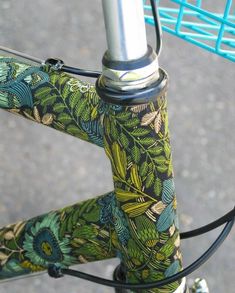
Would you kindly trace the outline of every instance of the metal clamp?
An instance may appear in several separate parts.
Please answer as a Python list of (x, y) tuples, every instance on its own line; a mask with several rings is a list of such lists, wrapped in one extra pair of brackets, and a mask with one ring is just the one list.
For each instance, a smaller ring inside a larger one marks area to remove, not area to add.
[(47, 59), (46, 59), (44, 63), (45, 65), (49, 65), (53, 70), (61, 70), (64, 65), (64, 63), (61, 59), (53, 58), (49, 58)]

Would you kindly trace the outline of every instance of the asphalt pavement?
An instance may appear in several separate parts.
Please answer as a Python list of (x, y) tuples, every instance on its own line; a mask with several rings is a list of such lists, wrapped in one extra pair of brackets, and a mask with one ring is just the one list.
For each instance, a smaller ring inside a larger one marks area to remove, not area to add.
[[(170, 88), (168, 93), (170, 126), (175, 178), (181, 227), (182, 231), (195, 228), (221, 216), (234, 206), (235, 158), (234, 154), (235, 136), (234, 132), (235, 122), (235, 83), (234, 64), (224, 59), (164, 33), (163, 40), (163, 50), (159, 61), (161, 66), (170, 74)], [(103, 150), (92, 145), (53, 130), (1, 111), (0, 120), (0, 226), (37, 215), (53, 209), (62, 207), (93, 196), (112, 190), (111, 168)], [(26, 0), (0, 0), (0, 44), (41, 58), (60, 57), (69, 65), (92, 69), (101, 70), (101, 59), (106, 47), (103, 19), (100, 0), (75, 1), (49, 0), (34, 1)], [(206, 264), (188, 278), (190, 283), (195, 276), (202, 276), (207, 279), (212, 293), (233, 293), (235, 286), (235, 229), (220, 249)], [(58, 280), (51, 279), (46, 274), (36, 277), (0, 284), (0, 293), (14, 293), (18, 292), (33, 293), (45, 292), (50, 293), (100, 293), (113, 292), (112, 289), (69, 277)], [(182, 247), (185, 265), (189, 264), (211, 244), (219, 230), (191, 240), (184, 240)], [(82, 270), (109, 278), (118, 261), (113, 260), (78, 266)], [(148, 29), (149, 43), (154, 44), (154, 29)]]

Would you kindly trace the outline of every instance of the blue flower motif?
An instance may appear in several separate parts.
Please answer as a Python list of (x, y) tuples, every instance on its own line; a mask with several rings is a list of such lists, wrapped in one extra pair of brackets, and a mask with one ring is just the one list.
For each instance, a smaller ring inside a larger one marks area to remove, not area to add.
[(73, 264), (75, 260), (73, 256), (70, 255), (71, 249), (69, 245), (69, 239), (64, 237), (63, 239), (59, 239), (59, 216), (55, 213), (51, 213), (45, 216), (42, 221), (38, 221), (31, 226), (27, 228), (28, 231), (25, 235), (25, 239), (23, 243), (23, 247), (25, 252), (26, 257), (28, 257), (33, 264), (42, 266), (47, 267), (51, 263), (59, 264), (62, 266), (67, 267), (72, 264)]

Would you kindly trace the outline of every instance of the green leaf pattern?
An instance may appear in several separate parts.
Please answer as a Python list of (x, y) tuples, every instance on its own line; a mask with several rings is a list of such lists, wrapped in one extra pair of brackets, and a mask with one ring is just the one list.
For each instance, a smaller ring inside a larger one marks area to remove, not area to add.
[[(98, 145), (104, 147), (112, 166), (115, 191), (33, 219), (6, 226), (0, 230), (0, 280), (36, 271), (45, 270), (50, 263), (56, 263), (65, 267), (78, 263), (84, 263), (119, 256), (126, 265), (128, 282), (149, 282), (169, 276), (180, 270), (182, 265), (179, 247), (179, 235), (176, 211), (176, 201), (172, 170), (172, 161), (165, 94), (159, 95), (153, 103), (129, 107), (105, 104), (96, 94), (95, 87), (58, 71), (54, 71), (47, 66), (33, 67), (11, 58), (0, 57), (0, 107), (45, 125)], [(175, 291), (180, 282), (175, 282), (161, 288), (142, 291), (147, 292), (171, 293)]]
[[(5, 227), (0, 230), (0, 279), (15, 277), (23, 274), (41, 271), (46, 269), (50, 263), (57, 263), (63, 267), (67, 267), (76, 264), (112, 258), (116, 256), (116, 249), (113, 244), (112, 239), (115, 232), (112, 220), (112, 212), (107, 215), (107, 203), (114, 199), (113, 192), (55, 211), (50, 212), (27, 221), (22, 221)], [(103, 220), (106, 216), (106, 221)]]
[[(16, 59), (3, 57), (0, 56), (0, 108), (6, 109), (13, 113), (16, 113), (36, 122), (38, 122), (100, 146), (103, 146), (103, 123), (102, 118), (104, 111), (104, 104), (99, 98), (95, 91), (95, 87), (88, 83), (75, 79), (67, 74), (52, 70), (48, 66), (34, 67), (25, 64)], [(86, 123), (92, 121), (92, 126), (87, 125)]]
[[(172, 172), (172, 162), (169, 137), (169, 132), (166, 128), (167, 118), (166, 99), (165, 95), (157, 97), (156, 101), (143, 106), (127, 107), (122, 107), (114, 108), (111, 104), (105, 113), (104, 120), (105, 150), (111, 162), (113, 173), (115, 189), (115, 197), (125, 215), (125, 220), (128, 225), (131, 237), (127, 242), (123, 243), (119, 246), (120, 256), (127, 268), (128, 281), (133, 282), (149, 282), (157, 279), (161, 279), (181, 269), (181, 255), (179, 250), (178, 237), (179, 233), (176, 227), (177, 222), (175, 189)], [(142, 292), (174, 292), (180, 283), (176, 282), (158, 289), (146, 290)], [(109, 131), (113, 128), (116, 131)]]

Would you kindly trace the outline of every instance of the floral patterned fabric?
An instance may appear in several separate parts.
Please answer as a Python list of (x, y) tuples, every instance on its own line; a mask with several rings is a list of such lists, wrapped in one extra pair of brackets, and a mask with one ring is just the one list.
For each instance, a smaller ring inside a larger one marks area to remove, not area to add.
[[(9, 111), (103, 147), (112, 165), (114, 185), (114, 191), (87, 201), (25, 221), (0, 229), (0, 278), (4, 279), (45, 269), (53, 263), (66, 267), (70, 265), (115, 257), (119, 257), (126, 267), (128, 281), (132, 283), (158, 281), (175, 273), (182, 269), (178, 224), (176, 211), (177, 207), (173, 177), (172, 161), (168, 125), (166, 94), (162, 93), (152, 103), (135, 106), (121, 106), (104, 103), (97, 95), (94, 86), (74, 78), (66, 74), (51, 70), (48, 66), (38, 67), (31, 66), (11, 58), (0, 57), (0, 107)], [(178, 281), (160, 288), (140, 291), (143, 292), (174, 292), (179, 285)]]
[[(165, 94), (158, 96), (155, 102), (147, 104), (129, 107), (109, 105), (104, 117), (104, 138), (105, 151), (111, 162), (115, 189), (117, 213), (114, 217), (114, 223), (118, 239), (116, 246), (122, 261), (126, 266), (127, 274), (127, 281), (135, 283), (156, 281), (177, 273), (181, 268), (181, 254), (179, 248), (180, 242), (178, 228), (178, 221), (176, 213), (176, 203), (175, 188), (173, 178), (172, 160), (169, 137), (168, 122)], [(159, 289), (153, 289), (149, 292), (173, 292), (180, 284), (176, 282)]]
[(114, 231), (111, 218), (107, 219), (105, 223), (102, 222), (102, 215), (104, 206), (98, 203), (107, 201), (114, 193), (109, 193), (102, 196), (95, 198), (40, 216), (34, 218), (27, 221), (21, 221), (15, 224), (5, 227), (0, 230), (0, 279), (15, 277), (19, 275), (37, 271), (46, 270), (49, 264), (57, 264), (63, 267), (67, 267), (76, 264), (111, 258), (116, 257), (116, 250), (112, 243), (112, 235)]
[(89, 83), (83, 82), (68, 75), (50, 70), (48, 66), (38, 67), (34, 67), (14, 59), (0, 56), (0, 108), (7, 109), (12, 112), (23, 116), (31, 120), (64, 132), (84, 140), (95, 144), (99, 146), (103, 146), (103, 134), (102, 119), (105, 109), (105, 105), (96, 94), (95, 87)]

